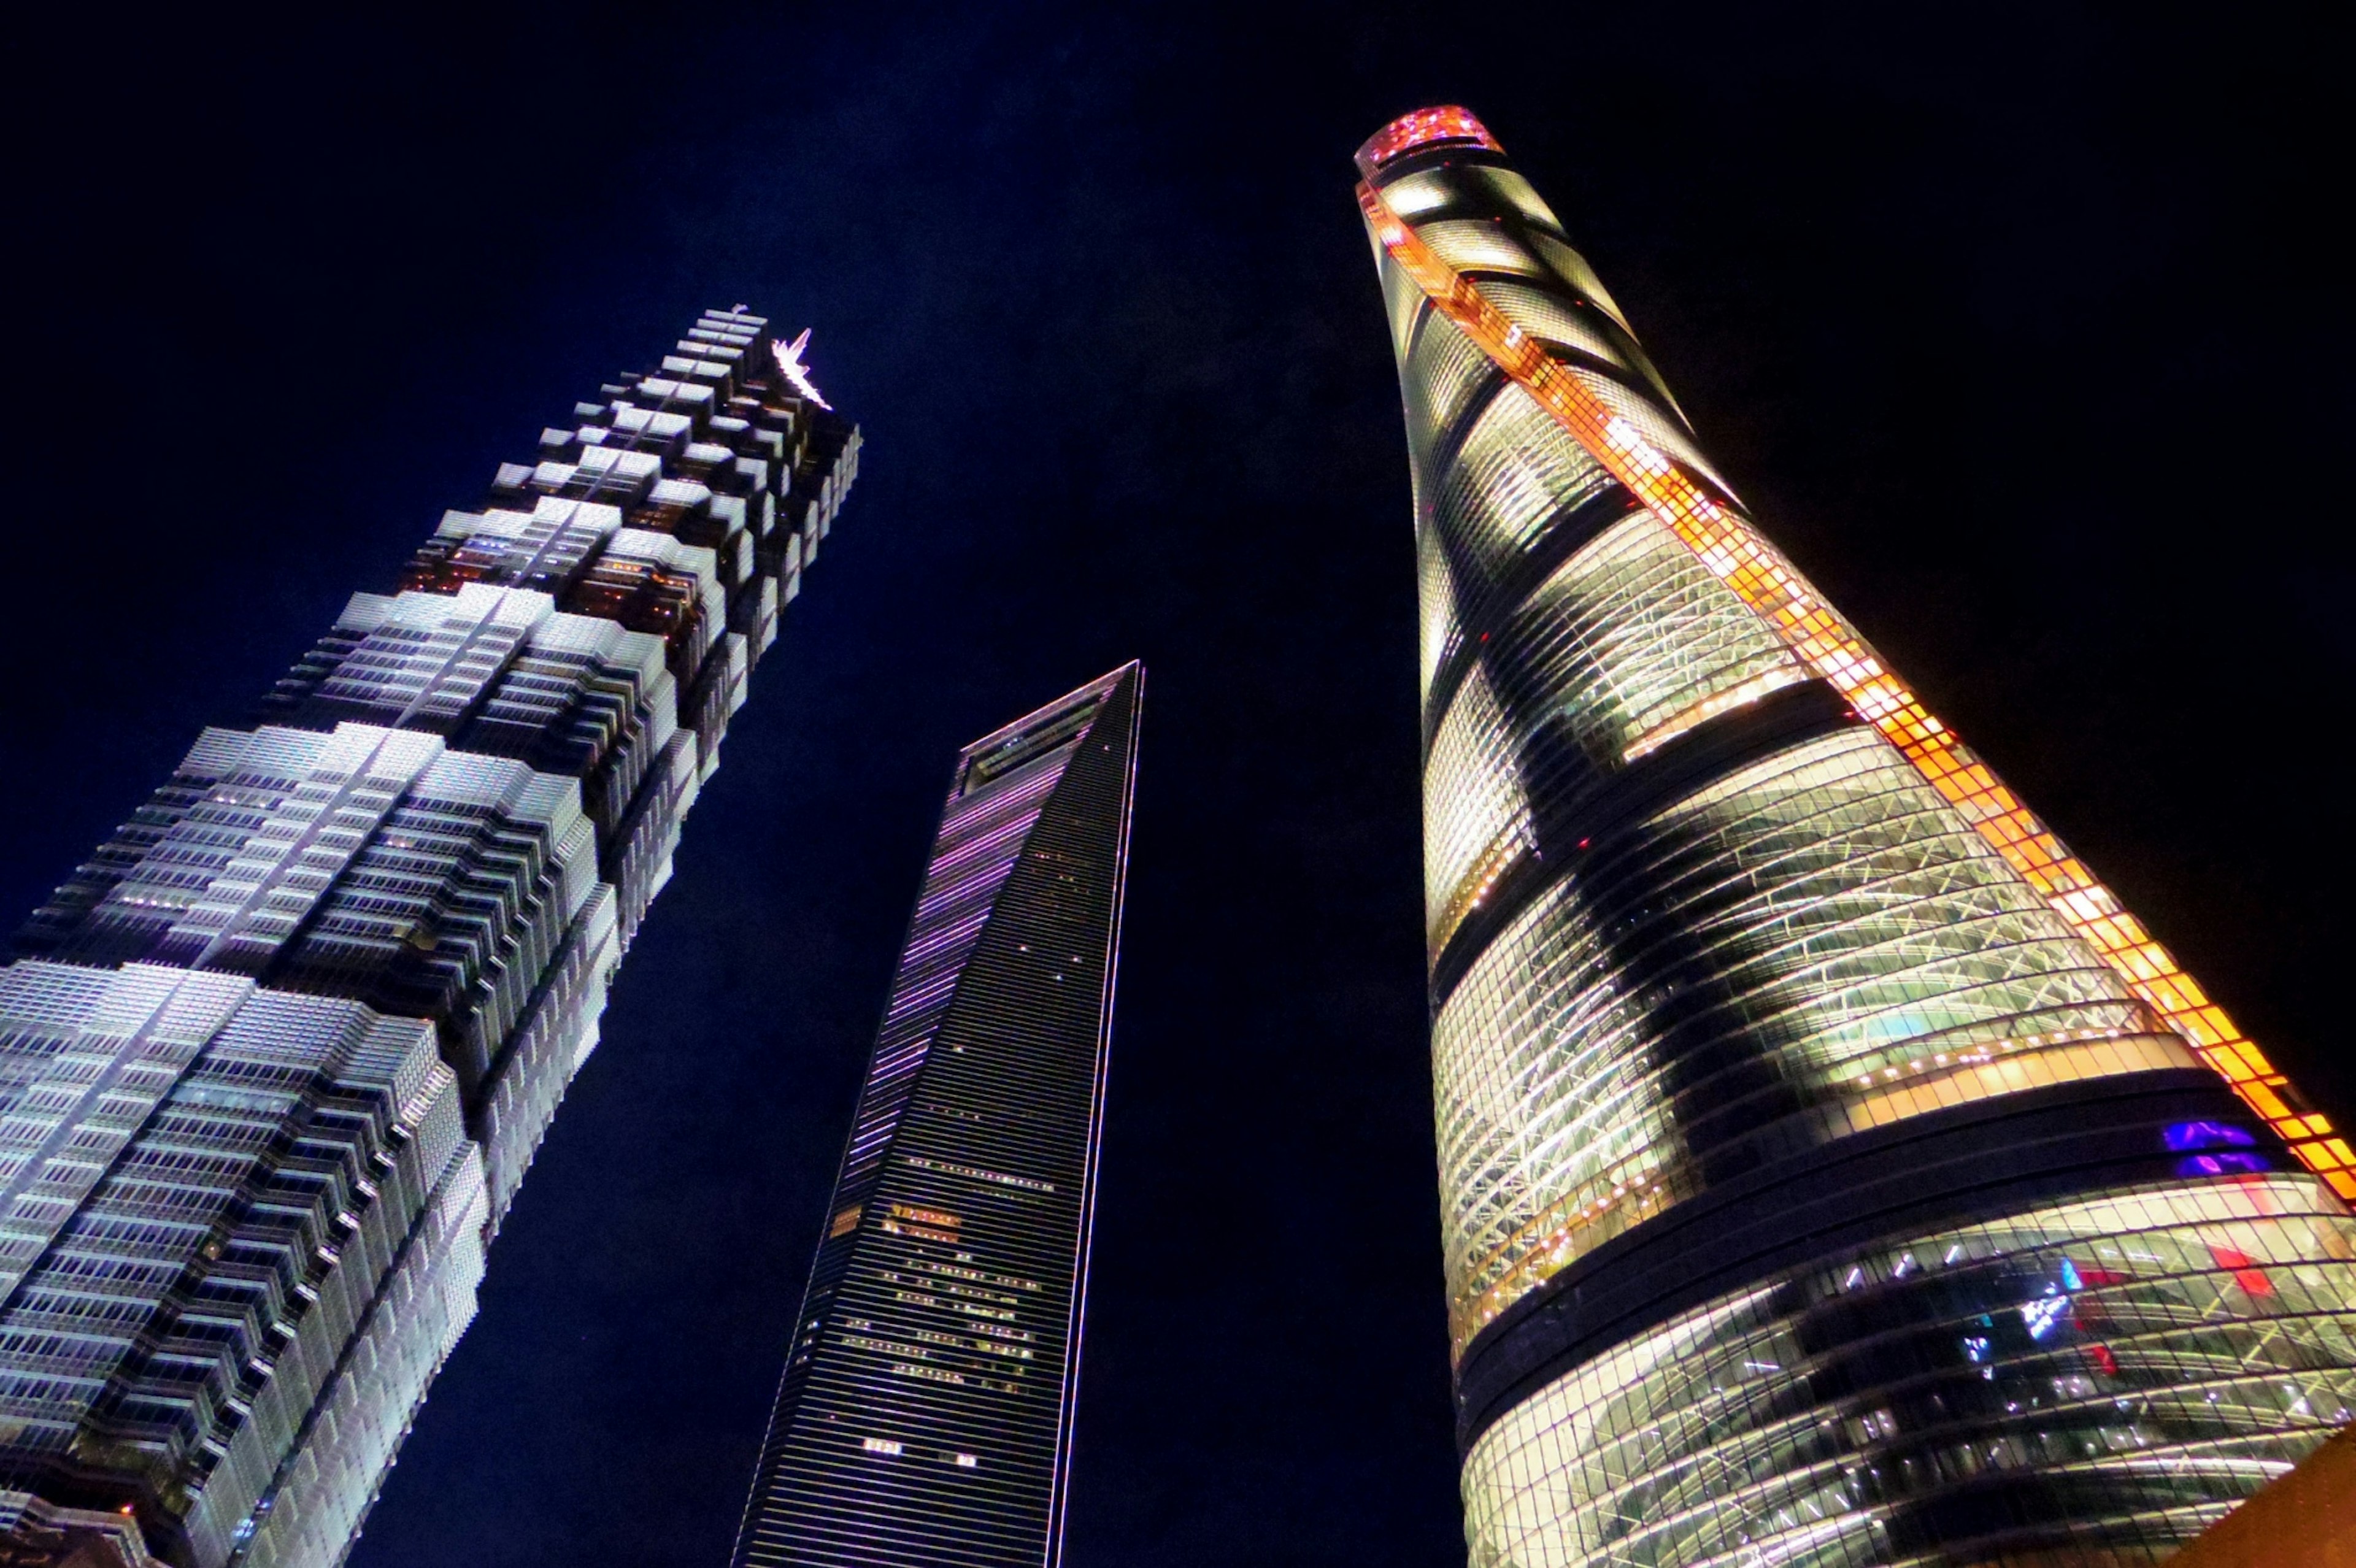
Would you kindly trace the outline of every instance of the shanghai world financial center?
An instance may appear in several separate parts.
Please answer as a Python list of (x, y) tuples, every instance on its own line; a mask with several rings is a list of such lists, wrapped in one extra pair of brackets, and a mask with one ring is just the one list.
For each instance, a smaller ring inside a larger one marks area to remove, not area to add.
[[(1418, 600), (1424, 934), (1448, 1341), (1465, 1540), (1475, 1567), (2159, 1563), (2309, 1456), (2356, 1408), (2356, 1157), (2115, 896), (1759, 531), (1560, 220), (1477, 118), (1451, 106), (1396, 120), (1359, 150), (1357, 195), (1405, 408)], [(608, 986), (671, 872), (683, 822), (859, 468), (862, 438), (813, 386), (805, 351), (743, 307), (706, 313), (651, 370), (618, 377), (438, 528), (385, 592), (362, 592), (241, 724), (203, 730), (172, 773), (18, 930), (0, 997), (0, 1565), (329, 1568), (347, 1557), (432, 1380), (471, 1320), (486, 1256), (569, 1083), (595, 1049)], [(772, 1282), (798, 1308), (734, 1549), (737, 1568), (1055, 1565), (1076, 1477), (1074, 1427), (1145, 676), (1128, 663), (959, 752), (804, 1279)]]

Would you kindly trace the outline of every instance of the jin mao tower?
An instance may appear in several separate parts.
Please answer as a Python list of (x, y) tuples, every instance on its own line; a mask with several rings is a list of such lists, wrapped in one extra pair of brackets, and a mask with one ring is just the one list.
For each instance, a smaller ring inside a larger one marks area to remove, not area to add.
[(360, 592), (242, 727), (206, 729), (171, 775), (23, 927), (0, 977), (0, 1563), (327, 1568), (345, 1556), (433, 1377), (471, 1319), (485, 1253), (570, 1080), (595, 1046), (608, 982), (670, 871), (683, 818), (718, 764), (723, 736), (859, 468), (859, 432), (828, 411), (790, 345), (744, 309), (707, 312), (652, 370), (620, 376), (497, 475), (478, 509), (449, 511), (388, 592)]
[(737, 1568), (1051, 1568), (1059, 1557), (1144, 670), (1133, 663), (981, 739), (961, 752), (862, 1091), (734, 1561)]
[(1405, 400), (1420, 598), (1426, 912), (1437, 1126), (1466, 1530), (1473, 1564), (2154, 1563), (2323, 1441), (2356, 1402), (2356, 1236), (2351, 1150), (2155, 939), (1755, 528), (1564, 226), (1472, 114), (1450, 106), (1405, 116), (1360, 149), (1358, 197), (1372, 242)]

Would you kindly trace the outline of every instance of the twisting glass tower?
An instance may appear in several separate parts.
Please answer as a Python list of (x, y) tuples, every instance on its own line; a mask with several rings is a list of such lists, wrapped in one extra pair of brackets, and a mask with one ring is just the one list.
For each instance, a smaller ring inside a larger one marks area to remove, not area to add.
[(1441, 107), (1397, 121), (1360, 150), (1360, 187), (1405, 396), (1420, 581), (1427, 912), (1437, 1122), (1468, 1537), (1474, 1564), (2147, 1563), (2163, 1556), (2319, 1442), (2356, 1402), (2356, 1240), (2350, 1150), (2082, 863), (1917, 699), (1748, 519), (1559, 221), (1469, 112)]
[(1052, 1568), (1059, 1555), (1144, 670), (1133, 663), (971, 744), (961, 752), (864, 1082), (734, 1561), (739, 1568)]
[(682, 818), (715, 767), (724, 730), (858, 469), (859, 434), (824, 409), (796, 357), (744, 310), (708, 312), (653, 372), (623, 376), (541, 437), (535, 461), (501, 466), (482, 510), (448, 512), (390, 595), (361, 592), (242, 729), (207, 729), (169, 779), (24, 927), (0, 979), (0, 1563), (327, 1565), (346, 1554), (430, 1381), (470, 1320), (488, 1243), (573, 1074), (594, 1048), (609, 978), (670, 868)]

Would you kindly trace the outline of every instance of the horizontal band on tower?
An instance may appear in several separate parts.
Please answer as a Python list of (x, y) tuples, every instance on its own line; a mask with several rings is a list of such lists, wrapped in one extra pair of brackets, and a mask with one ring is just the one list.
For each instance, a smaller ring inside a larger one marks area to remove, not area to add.
[(1502, 630), (1522, 605), (1580, 551), (1644, 508), (1622, 487), (1613, 484), (1579, 501), (1550, 520), (1528, 551), (1513, 561), (1478, 594), (1467, 594), (1456, 603), (1459, 644), (1445, 656), (1432, 676), (1423, 714), (1422, 747), (1426, 761), (1458, 686), (1479, 657), (1486, 635)]
[(1431, 964), (1430, 1008), (1435, 1018), (1486, 946), (1530, 901), (1582, 864), (1609, 853), (1611, 837), (1665, 805), (1780, 751), (1860, 723), (1841, 698), (1822, 681), (1806, 680), (1772, 691), (1745, 706), (1717, 716), (1628, 764), (1563, 816), (1576, 822), (1579, 839), (1564, 845), (1543, 844), (1504, 873), (1479, 906), (1465, 917)]
[(2250, 1136), (2236, 1162), (2297, 1169), (2285, 1146), (2209, 1071), (2189, 1068), (2103, 1077), (2017, 1093), (1937, 1111), (1836, 1141), (1719, 1184), (1596, 1248), (1515, 1304), (1472, 1340), (1456, 1371), (1457, 1441), (1462, 1455), (1515, 1404), (1564, 1373), (1684, 1312), (1794, 1268), (1907, 1231), (1937, 1229), (2033, 1204), (2151, 1179), (2182, 1180), (2182, 1154), (2171, 1150), (2166, 1129), (2201, 1122), (2239, 1128)]

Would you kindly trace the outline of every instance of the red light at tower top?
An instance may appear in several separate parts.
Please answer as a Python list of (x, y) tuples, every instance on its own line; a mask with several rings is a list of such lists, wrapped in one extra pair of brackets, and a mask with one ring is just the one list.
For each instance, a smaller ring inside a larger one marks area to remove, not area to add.
[(1363, 177), (1371, 178), (1383, 167), (1412, 151), (1437, 144), (1462, 144), (1503, 153), (1503, 147), (1470, 111), (1459, 105), (1440, 105), (1412, 112), (1384, 126), (1357, 151), (1355, 159)]

